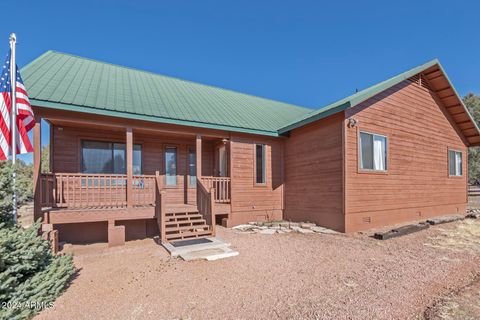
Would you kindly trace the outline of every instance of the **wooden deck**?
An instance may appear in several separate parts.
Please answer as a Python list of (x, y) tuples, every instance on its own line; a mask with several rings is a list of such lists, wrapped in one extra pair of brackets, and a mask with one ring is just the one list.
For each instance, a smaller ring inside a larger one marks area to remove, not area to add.
[[(87, 222), (93, 222), (117, 220), (155, 219), (155, 205), (148, 205), (146, 206), (136, 206), (131, 208), (123, 207), (110, 207), (106, 206), (102, 207), (78, 208), (58, 208), (48, 209), (44, 211), (44, 215), (48, 215), (48, 221), (52, 224), (80, 223)], [(187, 213), (198, 212), (196, 205), (182, 204), (167, 204), (166, 209), (167, 214), (180, 212)]]
[(167, 203), (167, 197), (168, 189), (164, 188), (165, 177), (156, 172), (156, 175), (140, 175), (129, 178), (128, 175), (112, 174), (106, 175), (102, 174), (60, 173), (41, 174), (40, 179), (40, 191), (39, 198), (41, 205), (45, 230), (53, 230), (53, 225), (99, 222), (104, 221), (108, 222), (109, 243), (113, 246), (125, 242), (125, 231), (115, 222), (130, 220), (147, 220), (156, 219), (160, 233), (160, 238), (162, 242), (173, 240), (215, 235), (216, 209), (218, 203), (218, 213), (224, 215), (230, 213), (230, 178), (224, 177), (199, 177), (196, 182), (196, 204), (174, 203)]

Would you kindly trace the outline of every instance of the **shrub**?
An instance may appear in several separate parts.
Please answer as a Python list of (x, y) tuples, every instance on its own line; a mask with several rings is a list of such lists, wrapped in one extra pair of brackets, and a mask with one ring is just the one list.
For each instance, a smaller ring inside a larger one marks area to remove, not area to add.
[[(56, 256), (51, 253), (51, 243), (39, 235), (40, 222), (35, 223), (27, 229), (13, 223), (12, 216), (12, 200), (13, 184), (11, 163), (6, 162), (0, 162), (0, 319), (24, 319), (32, 317), (36, 312), (50, 306), (56, 298), (68, 284), (70, 278), (74, 272), (73, 260), (71, 255)], [(23, 172), (16, 185), (20, 203), (29, 197), (25, 190), (29, 188), (28, 176)], [(21, 171), (17, 170), (17, 178)]]
[(67, 285), (70, 278), (74, 272), (73, 260), (71, 255), (54, 256), (51, 252), (50, 242), (37, 235), (41, 224), (37, 222), (30, 227), (25, 229), (17, 225), (8, 225), (0, 222), (0, 319), (23, 319), (31, 317), (39, 310), (49, 307)]

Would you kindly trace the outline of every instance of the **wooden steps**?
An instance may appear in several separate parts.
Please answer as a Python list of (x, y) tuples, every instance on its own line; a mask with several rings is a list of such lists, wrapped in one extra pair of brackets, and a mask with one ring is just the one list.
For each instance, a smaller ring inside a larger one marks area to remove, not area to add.
[(167, 241), (188, 239), (195, 238), (212, 236), (211, 226), (207, 225), (206, 222), (198, 212), (199, 211), (189, 211), (187, 212), (172, 212), (166, 213), (166, 220), (165, 224), (166, 238)]

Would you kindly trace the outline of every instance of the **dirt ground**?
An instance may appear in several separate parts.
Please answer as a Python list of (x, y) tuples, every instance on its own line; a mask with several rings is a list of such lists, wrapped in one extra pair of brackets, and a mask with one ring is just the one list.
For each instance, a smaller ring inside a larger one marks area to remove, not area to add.
[[(459, 294), (471, 287), (480, 271), (480, 236), (475, 230), (480, 230), (480, 221), (467, 221), (438, 226), (410, 235), (385, 241), (374, 240), (367, 235), (283, 234), (268, 235), (239, 233), (232, 230), (220, 228), (217, 236), (231, 243), (232, 248), (240, 252), (240, 256), (211, 262), (203, 261), (186, 262), (170, 258), (166, 251), (150, 239), (130, 242), (124, 247), (106, 248), (104, 244), (73, 247), (78, 274), (64, 294), (58, 298), (53, 308), (42, 312), (36, 319), (289, 319), (437, 319), (448, 319), (447, 309), (441, 309), (448, 304), (450, 295), (460, 300)], [(456, 244), (450, 242), (450, 238), (469, 233)], [(470, 294), (478, 295), (478, 285)], [(463, 250), (466, 242), (469, 249)]]

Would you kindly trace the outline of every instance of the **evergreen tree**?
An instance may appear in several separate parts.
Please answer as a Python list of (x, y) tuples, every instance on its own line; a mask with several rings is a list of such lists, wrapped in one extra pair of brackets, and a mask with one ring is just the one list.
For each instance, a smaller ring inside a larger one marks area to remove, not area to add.
[(50, 171), (50, 146), (48, 145), (44, 146), (43, 145), (41, 152), (41, 172), (44, 173), (49, 173)]
[(41, 224), (38, 222), (26, 229), (18, 225), (0, 223), (0, 306), (0, 319), (25, 319), (30, 317), (40, 310), (49, 307), (67, 285), (70, 278), (74, 272), (73, 260), (71, 255), (64, 255), (54, 256), (51, 252), (50, 243), (37, 234)]
[[(480, 147), (469, 147), (468, 166), (468, 173), (470, 182), (476, 183), (476, 184), (480, 183)], [(478, 125), (480, 122), (480, 97), (472, 93), (468, 93), (463, 99), (463, 103), (464, 102), (467, 108)]]
[[(0, 308), (0, 319), (26, 319), (32, 317), (36, 312), (49, 306), (67, 285), (71, 276), (74, 272), (73, 260), (71, 255), (62, 255), (56, 256), (51, 253), (51, 243), (39, 235), (40, 222), (37, 222), (27, 229), (13, 223), (12, 210), (12, 196), (13, 190), (12, 167), (10, 162), (2, 161), (0, 165)], [(17, 168), (17, 192), (20, 202), (32, 196), (27, 194), (27, 189), (31, 189), (31, 171), (24, 163), (19, 161)]]

